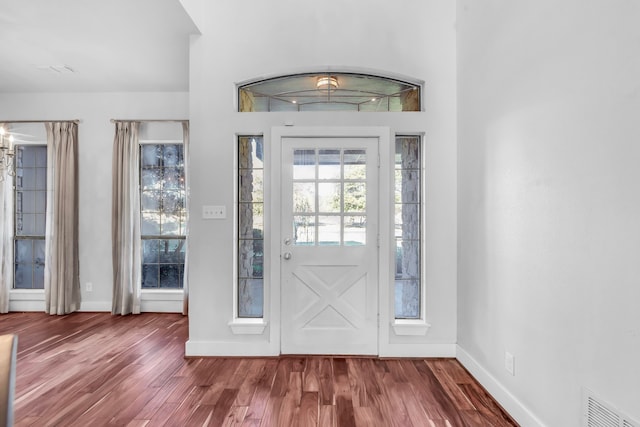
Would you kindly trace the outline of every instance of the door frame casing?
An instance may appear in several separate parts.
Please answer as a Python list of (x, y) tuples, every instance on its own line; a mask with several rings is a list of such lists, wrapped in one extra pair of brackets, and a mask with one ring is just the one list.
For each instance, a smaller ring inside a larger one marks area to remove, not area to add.
[(391, 238), (392, 204), (391, 189), (391, 159), (389, 158), (391, 150), (391, 131), (389, 127), (375, 126), (319, 127), (307, 127), (280, 126), (271, 128), (270, 160), (271, 170), (269, 178), (270, 183), (269, 224), (269, 250), (271, 254), (268, 260), (270, 289), (268, 294), (272, 348), (281, 348), (281, 289), (281, 250), (280, 237), (282, 232), (280, 223), (281, 203), (282, 139), (287, 137), (302, 138), (322, 138), (343, 137), (347, 138), (366, 137), (378, 139), (379, 166), (378, 173), (378, 219), (379, 223), (378, 234), (378, 338), (377, 346), (379, 355), (381, 343), (388, 338), (388, 328), (383, 326), (388, 324), (390, 317), (390, 300), (391, 284), (389, 280), (391, 276)]

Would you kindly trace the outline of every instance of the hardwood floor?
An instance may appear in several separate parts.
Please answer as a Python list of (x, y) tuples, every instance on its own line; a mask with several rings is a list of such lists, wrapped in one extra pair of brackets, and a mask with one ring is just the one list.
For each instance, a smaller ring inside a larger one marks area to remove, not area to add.
[(184, 344), (188, 336), (187, 317), (171, 314), (148, 314), (120, 317), (104, 313), (78, 313), (67, 316), (50, 316), (43, 313), (13, 313), (0, 316), (0, 334), (17, 333), (19, 337), (15, 414), (16, 426), (202, 426), (433, 426), (517, 426), (455, 359), (387, 359), (340, 357), (216, 358), (184, 358)]

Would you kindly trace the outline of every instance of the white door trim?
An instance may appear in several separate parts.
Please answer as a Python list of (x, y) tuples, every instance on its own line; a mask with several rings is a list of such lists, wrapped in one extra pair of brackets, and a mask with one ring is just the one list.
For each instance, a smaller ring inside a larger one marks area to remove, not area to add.
[(269, 263), (270, 277), (269, 307), (272, 348), (281, 348), (281, 283), (280, 258), (281, 246), (279, 237), (281, 233), (280, 219), (281, 215), (281, 193), (282, 137), (345, 137), (349, 138), (362, 137), (378, 137), (380, 161), (378, 191), (379, 246), (378, 275), (378, 306), (379, 316), (378, 339), (378, 354), (380, 354), (380, 345), (388, 340), (388, 325), (390, 317), (390, 279), (391, 275), (390, 254), (391, 218), (391, 178), (389, 153), (391, 152), (391, 133), (389, 127), (369, 126), (365, 127), (272, 127), (270, 142), (270, 186), (271, 191), (269, 209), (269, 226), (264, 228), (269, 231), (269, 249), (271, 254)]

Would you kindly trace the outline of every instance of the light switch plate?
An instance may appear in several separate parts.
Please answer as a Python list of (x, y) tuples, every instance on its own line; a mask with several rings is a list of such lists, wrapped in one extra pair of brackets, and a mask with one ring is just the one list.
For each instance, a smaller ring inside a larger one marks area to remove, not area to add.
[(514, 355), (507, 351), (505, 351), (505, 368), (507, 372), (513, 376), (515, 375), (515, 359)]
[(215, 206), (209, 205), (203, 206), (202, 215), (202, 219), (226, 219), (226, 207), (222, 205), (217, 205)]

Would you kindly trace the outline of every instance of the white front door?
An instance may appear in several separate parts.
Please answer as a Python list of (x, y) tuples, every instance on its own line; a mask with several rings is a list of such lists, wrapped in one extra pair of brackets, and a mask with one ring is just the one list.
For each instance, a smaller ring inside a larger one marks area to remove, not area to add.
[(281, 136), (281, 234), (280, 238), (281, 274), (281, 353), (286, 354), (352, 354), (375, 355), (378, 351), (378, 137), (293, 137)]

